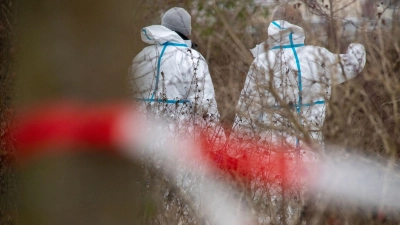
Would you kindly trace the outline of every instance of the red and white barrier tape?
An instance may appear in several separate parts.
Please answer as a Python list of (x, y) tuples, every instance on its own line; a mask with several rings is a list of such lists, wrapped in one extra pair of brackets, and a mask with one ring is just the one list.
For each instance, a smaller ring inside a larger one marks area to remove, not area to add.
[[(12, 137), (18, 148), (18, 154), (23, 160), (39, 154), (53, 154), (57, 151), (73, 151), (85, 149), (95, 149), (99, 151), (110, 151), (123, 156), (137, 158), (140, 154), (157, 155), (166, 159), (163, 165), (169, 172), (175, 175), (179, 173), (175, 163), (181, 161), (186, 171), (197, 173), (199, 167), (203, 168), (208, 181), (197, 184), (205, 191), (199, 191), (202, 199), (207, 199), (208, 205), (209, 218), (213, 218), (214, 224), (248, 224), (251, 219), (250, 213), (246, 212), (239, 214), (232, 208), (234, 199), (219, 200), (226, 189), (222, 183), (218, 182), (212, 177), (213, 171), (218, 170), (227, 171), (250, 181), (254, 180), (266, 184), (278, 184), (288, 188), (299, 188), (300, 183), (311, 192), (318, 192), (322, 191), (329, 195), (345, 197), (356, 200), (363, 204), (389, 209), (396, 212), (400, 210), (400, 196), (396, 190), (400, 185), (400, 179), (397, 173), (384, 167), (373, 160), (362, 160), (357, 156), (352, 156), (345, 160), (338, 160), (331, 158), (311, 164), (292, 157), (285, 153), (288, 147), (275, 146), (274, 155), (269, 152), (241, 150), (242, 143), (229, 142), (229, 149), (225, 148), (224, 143), (220, 143), (220, 147), (213, 147), (216, 151), (211, 150), (205, 141), (183, 141), (178, 144), (166, 142), (163, 146), (153, 147), (151, 151), (138, 151), (138, 149), (146, 149), (154, 144), (154, 140), (162, 140), (168, 132), (160, 121), (148, 121), (132, 107), (127, 105), (84, 106), (75, 104), (65, 104), (45, 107), (27, 112), (27, 114), (17, 117), (16, 123), (12, 131)], [(232, 157), (229, 153), (233, 149), (241, 154)], [(83, 146), (101, 148), (77, 148)]]

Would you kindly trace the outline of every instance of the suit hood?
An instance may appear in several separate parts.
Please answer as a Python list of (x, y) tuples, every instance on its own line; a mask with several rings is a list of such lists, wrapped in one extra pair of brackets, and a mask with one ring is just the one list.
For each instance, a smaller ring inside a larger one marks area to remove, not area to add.
[(277, 20), (271, 22), (268, 28), (268, 44), (270, 49), (271, 49), (277, 46), (291, 45), (292, 43), (293, 45), (300, 44), (304, 44), (305, 37), (303, 28), (300, 27), (283, 20)]
[(161, 25), (153, 25), (146, 27), (142, 28), (141, 33), (141, 37), (143, 42), (150, 44), (159, 44), (161, 45), (167, 42), (172, 42), (176, 43), (189, 44), (181, 38), (177, 33)]

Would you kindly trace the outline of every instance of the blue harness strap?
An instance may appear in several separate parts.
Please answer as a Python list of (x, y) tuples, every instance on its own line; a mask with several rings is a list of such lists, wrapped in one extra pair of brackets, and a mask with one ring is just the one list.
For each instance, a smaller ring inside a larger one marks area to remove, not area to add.
[(302, 78), (301, 69), (298, 56), (295, 48), (293, 42), (293, 37), (292, 39), (293, 32), (289, 34), (290, 45), (294, 55), (298, 72), (298, 86), (299, 94), (298, 103), (299, 107), (297, 107), (297, 111), (299, 115), (301, 113), (302, 99)]
[[(300, 106), (301, 107), (307, 107), (315, 105), (324, 104), (325, 104), (325, 101), (323, 100), (318, 100), (320, 101), (316, 101), (311, 103), (305, 103)], [(297, 105), (296, 107), (298, 107)]]
[[(280, 49), (291, 48), (294, 56), (298, 73), (298, 103), (292, 106), (296, 108), (297, 113), (299, 116), (300, 122), (302, 125), (301, 116), (300, 118), (301, 112), (301, 108), (304, 107), (309, 107), (313, 105), (320, 104), (325, 104), (325, 101), (321, 100), (322, 101), (316, 101), (311, 103), (307, 103), (303, 104), (302, 101), (302, 76), (300, 64), (296, 49), (298, 47), (306, 46), (303, 44), (294, 44), (293, 41), (293, 33), (292, 31), (289, 35), (289, 37), (290, 45), (275, 46), (271, 48), (271, 50), (276, 49)], [(272, 21), (272, 24), (280, 29), (284, 30), (285, 28), (281, 27), (276, 21)], [(299, 148), (299, 140), (300, 139), (296, 138), (296, 147)], [(281, 106), (274, 106), (274, 108), (280, 107)]]
[(166, 48), (167, 48), (168, 45), (164, 45), (164, 46), (159, 57), (157, 64), (157, 68), (156, 81), (155, 88), (150, 99), (154, 99), (155, 94), (158, 88), (159, 77), (160, 71), (161, 60)]
[[(296, 109), (300, 107), (309, 107), (315, 105), (325, 104), (325, 101), (323, 100), (319, 100), (314, 102), (309, 103), (305, 103), (300, 105), (297, 104), (291, 105), (288, 107), (296, 108)], [(282, 108), (282, 106), (278, 105), (274, 105), (270, 108)]]
[(159, 99), (147, 99), (135, 98), (137, 101), (148, 102), (166, 103), (169, 104), (179, 104), (188, 103), (191, 101), (187, 100), (175, 100)]
[(142, 30), (148, 40), (152, 40), (147, 34), (147, 33), (146, 29), (143, 28)]
[(295, 48), (305, 46), (305, 44), (296, 44), (292, 45), (289, 45), (275, 46), (271, 48), (271, 50), (278, 49), (293, 48)]
[[(161, 61), (165, 51), (168, 46), (184, 47), (188, 47), (186, 44), (169, 42), (167, 42), (161, 45), (163, 45), (163, 48), (160, 55), (157, 63), (157, 67), (156, 82), (154, 90), (150, 99), (142, 99), (142, 101), (153, 102), (160, 102), (173, 103), (173, 104), (177, 103), (177, 100), (164, 100), (158, 101), (160, 100), (154, 100), (155, 95), (158, 89), (159, 78), (160, 74)], [(183, 101), (188, 101), (189, 103), (189, 100), (179, 100), (179, 104), (180, 103)]]
[(272, 21), (272, 24), (279, 28), (280, 29), (284, 29), (286, 28), (282, 28), (276, 21)]

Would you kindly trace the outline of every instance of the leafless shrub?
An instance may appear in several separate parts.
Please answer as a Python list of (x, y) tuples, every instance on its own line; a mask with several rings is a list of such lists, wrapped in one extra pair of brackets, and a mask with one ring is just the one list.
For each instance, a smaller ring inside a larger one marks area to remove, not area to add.
[[(395, 39), (399, 34), (397, 16), (391, 20), (383, 18), (381, 9), (375, 9), (368, 0), (358, 9), (362, 13), (356, 21), (345, 19), (346, 11), (351, 10), (358, 2), (352, 1), (340, 2), (324, 0), (326, 1), (295, 1), (291, 3), (297, 8), (320, 17), (320, 23), (305, 22), (303, 26), (306, 32), (306, 44), (312, 44), (324, 47), (335, 53), (342, 53), (352, 41), (365, 45), (367, 53), (367, 63), (365, 69), (356, 78), (332, 88), (332, 98), (328, 99), (326, 120), (320, 132), (324, 143), (345, 146), (346, 151), (355, 151), (366, 153), (393, 161), (397, 161), (399, 144), (399, 111), (400, 87), (398, 75), (399, 65), (399, 41)], [(195, 1), (182, 4), (173, 1), (169, 1), (160, 8), (153, 8), (149, 14), (154, 14), (173, 6), (180, 5), (192, 10), (193, 35), (192, 39), (199, 44), (199, 50), (205, 57), (208, 62), (216, 93), (221, 120), (228, 132), (236, 113), (236, 107), (252, 58), (247, 49), (266, 40), (270, 14), (273, 8), (263, 7), (247, 1)], [(384, 217), (375, 208), (368, 212), (359, 212), (356, 208), (334, 205), (330, 205), (329, 200), (322, 197), (310, 198), (299, 192), (295, 198), (281, 198), (283, 193), (277, 194), (271, 193), (272, 189), (239, 182), (238, 186), (242, 188), (247, 204), (255, 210), (260, 219), (260, 224), (273, 223), (290, 223), (323, 224), (348, 223), (352, 224), (377, 223), (383, 220), (389, 223), (392, 218)], [(291, 132), (281, 127), (263, 127), (267, 130), (281, 129), (293, 135), (305, 138), (309, 136), (308, 131), (294, 125)], [(397, 15), (397, 9), (392, 9), (393, 15)], [(153, 17), (156, 24), (158, 20)]]

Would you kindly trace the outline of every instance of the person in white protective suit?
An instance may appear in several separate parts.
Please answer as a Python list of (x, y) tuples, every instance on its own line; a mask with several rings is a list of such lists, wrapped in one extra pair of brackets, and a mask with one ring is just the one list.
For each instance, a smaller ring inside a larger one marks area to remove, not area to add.
[[(364, 45), (351, 43), (345, 54), (333, 54), (323, 47), (304, 45), (305, 36), (304, 29), (285, 20), (285, 16), (281, 11), (285, 11), (285, 7), (278, 7), (273, 14), (273, 19), (268, 28), (268, 40), (251, 50), (255, 58), (248, 73), (237, 107), (237, 113), (233, 129), (237, 137), (266, 141), (279, 142), (300, 147), (299, 137), (308, 136), (304, 139), (322, 143), (320, 129), (324, 121), (326, 104), (331, 92), (331, 87), (354, 77), (363, 69), (366, 59)], [(293, 23), (301, 21), (293, 20)]]
[(161, 25), (153, 25), (145, 27), (141, 30), (141, 37), (144, 42), (151, 45), (142, 50), (133, 60), (130, 70), (130, 85), (134, 99), (138, 104), (142, 111), (156, 117), (161, 118), (169, 124), (173, 124), (171, 132), (180, 132), (186, 134), (192, 134), (196, 130), (202, 130), (209, 133), (208, 137), (215, 138), (223, 133), (222, 128), (218, 126), (219, 118), (213, 85), (206, 61), (200, 53), (193, 49), (194, 45), (189, 39), (191, 32), (191, 17), (187, 11), (182, 8), (175, 7), (170, 9), (163, 15)]

